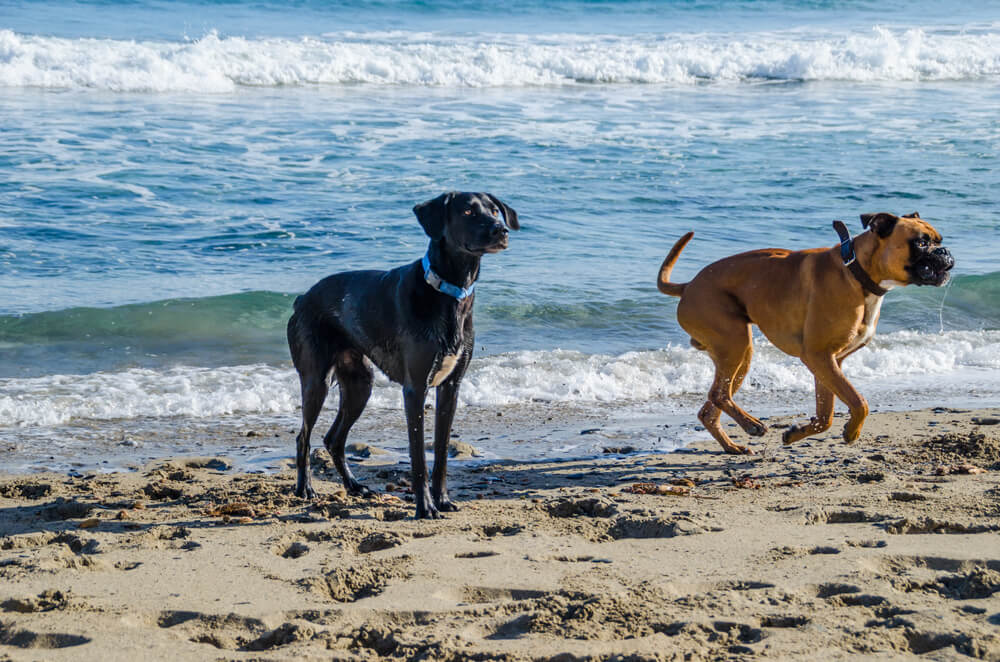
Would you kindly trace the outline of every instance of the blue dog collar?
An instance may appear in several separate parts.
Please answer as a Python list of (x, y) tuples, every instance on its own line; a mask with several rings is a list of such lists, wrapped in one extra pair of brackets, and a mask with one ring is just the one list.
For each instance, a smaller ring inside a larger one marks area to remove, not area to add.
[(474, 293), (475, 283), (471, 284), (468, 288), (459, 287), (442, 279), (440, 276), (433, 271), (430, 265), (429, 255), (425, 254), (422, 259), (422, 264), (424, 271), (424, 278), (426, 283), (436, 290), (442, 293), (450, 296), (458, 300), (462, 300), (470, 296)]

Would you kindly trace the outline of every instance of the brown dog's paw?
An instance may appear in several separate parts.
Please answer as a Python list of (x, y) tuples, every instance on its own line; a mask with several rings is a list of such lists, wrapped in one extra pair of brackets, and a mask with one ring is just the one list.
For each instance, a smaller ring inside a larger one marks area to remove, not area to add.
[(845, 426), (843, 434), (844, 441), (849, 444), (857, 441), (860, 436), (860, 426), (852, 430), (850, 424)]
[(797, 433), (799, 433), (801, 428), (797, 427), (793, 427), (786, 430), (782, 433), (782, 443), (785, 445), (789, 445), (796, 442), (798, 440)]

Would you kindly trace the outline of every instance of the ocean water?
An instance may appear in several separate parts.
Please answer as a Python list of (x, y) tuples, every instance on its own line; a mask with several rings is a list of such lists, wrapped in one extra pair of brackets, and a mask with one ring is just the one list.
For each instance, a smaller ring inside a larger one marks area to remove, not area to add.
[[(485, 257), (476, 303), (477, 352), (460, 397), (469, 411), (539, 406), (594, 408), (643, 421), (690, 421), (712, 377), (708, 357), (691, 349), (674, 318), (676, 300), (658, 294), (654, 280), (662, 257), (681, 233), (696, 232), (674, 273), (681, 281), (717, 257), (760, 246), (803, 248), (837, 243), (829, 222), (840, 217), (858, 232), (863, 211), (919, 212), (942, 232), (957, 261), (953, 282), (941, 289), (907, 287), (887, 295), (878, 337), (844, 367), (874, 407), (1000, 405), (1000, 268), (996, 259), (1000, 206), (1000, 7), (994, 3), (884, 2), (521, 0), (503, 6), (470, 0), (337, 2), (119, 1), (0, 2), (0, 444), (8, 459), (0, 467), (67, 466), (86, 449), (114, 462), (141, 454), (141, 444), (100, 446), (103, 432), (121, 428), (208, 431), (250, 420), (290, 429), (297, 427), (298, 384), (285, 347), (284, 328), (294, 297), (326, 274), (356, 268), (389, 268), (421, 257), (427, 242), (410, 208), (446, 190), (491, 191), (517, 210), (523, 226), (506, 252)], [(762, 340), (741, 401), (757, 414), (807, 411), (812, 401), (810, 374)], [(489, 436), (480, 442), (493, 457), (548, 457), (564, 448), (550, 442), (513, 445)], [(399, 390), (382, 377), (365, 416), (401, 419)], [(670, 438), (632, 426), (632, 439), (649, 449), (686, 443), (696, 431), (675, 427)], [(406, 439), (371, 439), (401, 449)], [(175, 453), (195, 450), (180, 440)]]

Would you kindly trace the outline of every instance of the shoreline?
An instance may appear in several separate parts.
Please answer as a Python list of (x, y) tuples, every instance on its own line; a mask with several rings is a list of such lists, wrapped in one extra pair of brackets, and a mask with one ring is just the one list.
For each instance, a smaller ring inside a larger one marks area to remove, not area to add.
[[(236, 413), (222, 416), (165, 416), (101, 420), (85, 419), (61, 425), (10, 427), (0, 431), (0, 450), (6, 451), (0, 477), (29, 473), (65, 473), (72, 476), (90, 472), (140, 471), (144, 465), (178, 456), (226, 456), (239, 471), (277, 473), (294, 457), (295, 439), (300, 423), (298, 416)], [(452, 431), (452, 440), (469, 445), (476, 462), (537, 462), (592, 459), (609, 452), (605, 449), (625, 447), (652, 454), (670, 453), (688, 445), (712, 439), (695, 416), (704, 396), (693, 394), (663, 400), (571, 402), (529, 402), (516, 405), (459, 405)], [(385, 461), (408, 462), (408, 444), (402, 408), (370, 405), (354, 426), (348, 440), (349, 446), (368, 447)], [(811, 417), (812, 393), (785, 399), (750, 393), (743, 396), (742, 404), (763, 421), (806, 421)], [(902, 401), (888, 406), (881, 403), (883, 394), (875, 392), (864, 435), (873, 419), (884, 413), (934, 409), (927, 393), (905, 393)], [(949, 398), (950, 408), (960, 412), (986, 410), (990, 398), (970, 391), (965, 398)], [(320, 414), (312, 441), (312, 450), (322, 449), (322, 436), (337, 414), (333, 397)], [(727, 417), (724, 427), (754, 447), (778, 442), (780, 435), (771, 429), (764, 438), (750, 439)], [(834, 426), (822, 438), (837, 436), (847, 409), (838, 401)], [(433, 415), (425, 423), (425, 441), (433, 439)], [(429, 394), (425, 411), (432, 412), (434, 397)]]
[[(774, 431), (755, 444), (756, 456), (724, 456), (713, 441), (701, 440), (673, 453), (640, 453), (558, 461), (453, 463), (449, 467), (450, 493), (462, 509), (439, 521), (414, 521), (406, 492), (408, 466), (374, 455), (353, 464), (357, 475), (382, 495), (370, 500), (346, 496), (323, 450), (314, 468), (319, 499), (311, 504), (290, 495), (295, 478), (290, 462), (269, 474), (234, 471), (225, 460), (187, 456), (154, 462), (136, 472), (0, 475), (0, 660), (163, 659), (192, 660), (374, 659), (605, 660), (823, 659), (1000, 659), (1000, 562), (995, 551), (1000, 512), (1000, 409), (873, 412), (858, 443), (846, 445), (838, 437), (844, 418), (839, 412), (830, 434), (784, 448)], [(660, 495), (630, 491), (635, 483), (662, 486)], [(582, 430), (591, 422), (567, 417)], [(774, 417), (772, 428), (792, 419)]]

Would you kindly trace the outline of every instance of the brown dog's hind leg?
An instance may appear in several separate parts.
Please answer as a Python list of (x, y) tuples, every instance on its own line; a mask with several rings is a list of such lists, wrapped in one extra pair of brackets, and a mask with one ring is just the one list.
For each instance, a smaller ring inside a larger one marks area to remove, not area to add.
[(802, 357), (803, 362), (813, 373), (817, 380), (834, 393), (849, 409), (850, 417), (844, 428), (843, 437), (847, 443), (855, 441), (860, 435), (860, 431), (869, 411), (867, 402), (846, 378), (841, 369), (839, 363), (832, 355), (808, 355)]
[(724, 348), (724, 352), (709, 350), (716, 365), (716, 373), (708, 399), (732, 418), (751, 436), (762, 436), (768, 431), (764, 424), (741, 408), (734, 401), (732, 396), (741, 385), (749, 366), (752, 350), (750, 329), (748, 325), (744, 331), (746, 340), (742, 346), (730, 345)]
[(808, 423), (790, 428), (783, 433), (782, 440), (784, 444), (791, 444), (809, 436), (822, 433), (829, 429), (832, 424), (834, 408), (834, 395), (832, 391), (823, 385), (817, 377), (815, 381), (816, 404), (816, 415)]
[(763, 423), (743, 410), (733, 401), (732, 396), (741, 386), (749, 369), (752, 353), (752, 341), (748, 324), (741, 332), (745, 338), (743, 346), (724, 345), (726, 351), (718, 352), (708, 349), (716, 366), (716, 373), (709, 395), (709, 399), (699, 412), (699, 419), (728, 454), (753, 454), (748, 447), (736, 444), (732, 441), (718, 423), (721, 410), (728, 414), (751, 436), (762, 436), (767, 430)]
[(734, 443), (718, 423), (721, 415), (721, 410), (710, 401), (706, 402), (698, 413), (698, 417), (705, 428), (718, 442), (726, 453), (731, 454), (753, 454), (753, 451), (747, 447)]
[[(753, 453), (748, 448), (735, 444), (720, 426), (719, 421), (722, 411), (708, 400), (698, 412), (697, 417), (705, 428), (722, 446), (727, 453), (736, 454), (742, 454)], [(693, 348), (704, 351), (708, 348), (692, 336), (690, 343)]]

